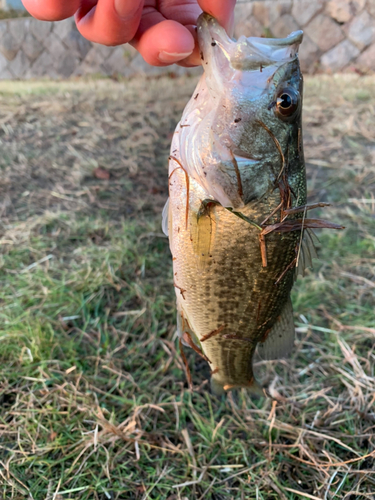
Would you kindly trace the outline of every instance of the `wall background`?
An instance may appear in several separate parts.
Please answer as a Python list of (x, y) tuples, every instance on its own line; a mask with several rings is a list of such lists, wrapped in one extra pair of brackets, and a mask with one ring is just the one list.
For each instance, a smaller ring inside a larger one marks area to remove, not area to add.
[[(308, 73), (321, 72), (351, 71), (368, 72), (375, 71), (375, 0), (265, 0), (259, 1), (239, 0), (236, 7), (236, 24), (235, 37), (241, 35), (284, 37), (292, 31), (303, 28), (305, 35), (300, 51), (300, 59), (303, 70)], [(79, 75), (132, 76), (137, 74), (158, 75), (173, 72), (178, 74), (199, 72), (199, 68), (189, 70), (176, 66), (164, 68), (156, 68), (148, 66), (137, 52), (129, 45), (117, 47), (103, 47), (85, 40), (78, 32), (72, 19), (54, 23), (42, 22), (28, 17), (0, 21), (0, 79), (27, 79), (45, 77), (56, 78), (66, 78)], [(5, 5), (19, 0), (2, 0)]]

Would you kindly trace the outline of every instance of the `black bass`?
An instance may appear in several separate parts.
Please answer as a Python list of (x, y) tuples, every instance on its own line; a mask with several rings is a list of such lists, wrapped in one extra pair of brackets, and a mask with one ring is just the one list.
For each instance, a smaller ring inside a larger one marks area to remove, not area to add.
[(298, 262), (300, 267), (308, 253), (302, 246), (302, 233), (306, 227), (321, 227), (319, 220), (306, 218), (306, 181), (301, 128), (302, 94), (303, 83), (297, 52), (304, 33), (298, 31), (283, 39), (251, 38), (242, 37), (237, 41), (232, 40), (214, 18), (202, 13), (198, 21), (198, 36), (204, 73), (176, 129), (172, 142), (169, 166), (169, 200), (164, 211), (164, 229), (169, 235), (177, 300), (178, 332), (183, 343), (194, 348), (210, 363), (212, 389), (217, 393), (240, 387), (248, 387), (260, 392), (252, 370), (252, 358), (257, 346), (263, 358), (270, 359), (284, 356), (291, 350), (294, 340), (293, 312), (290, 295)]

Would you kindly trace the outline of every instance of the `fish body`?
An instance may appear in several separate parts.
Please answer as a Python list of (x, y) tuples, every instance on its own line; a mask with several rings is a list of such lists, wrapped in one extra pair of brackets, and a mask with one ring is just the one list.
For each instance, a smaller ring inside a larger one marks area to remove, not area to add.
[(302, 39), (302, 32), (293, 33), (285, 39), (241, 38), (237, 41), (231, 40), (214, 18), (204, 13), (198, 20), (198, 35), (204, 73), (176, 129), (172, 142), (169, 166), (169, 202), (165, 210), (164, 225), (168, 230), (173, 261), (174, 284), (177, 298), (178, 331), (185, 344), (193, 344), (209, 362), (212, 372), (212, 388), (218, 393), (239, 387), (257, 388), (252, 366), (252, 359), (257, 345), (265, 358), (275, 358), (287, 354), (293, 345), (294, 334), (293, 315), (290, 297), (301, 240), (301, 230), (286, 230), (285, 221), (293, 222), (301, 213), (287, 215), (289, 209), (306, 204), (306, 181), (302, 142), (301, 118), (303, 81), (296, 52)]

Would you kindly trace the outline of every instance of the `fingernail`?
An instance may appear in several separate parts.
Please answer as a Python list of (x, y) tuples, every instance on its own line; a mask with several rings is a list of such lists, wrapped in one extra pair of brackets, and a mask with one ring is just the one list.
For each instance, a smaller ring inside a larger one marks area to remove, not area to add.
[(188, 52), (184, 53), (171, 53), (163, 51), (161, 51), (158, 57), (161, 62), (171, 64), (182, 60), (186, 58), (190, 55), (191, 55), (193, 51)]

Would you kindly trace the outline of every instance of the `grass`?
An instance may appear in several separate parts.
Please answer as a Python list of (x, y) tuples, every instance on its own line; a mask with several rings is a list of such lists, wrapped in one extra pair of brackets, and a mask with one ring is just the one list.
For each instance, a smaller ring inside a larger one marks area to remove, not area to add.
[(256, 361), (256, 374), (277, 400), (252, 400), (244, 389), (221, 400), (209, 395), (207, 366), (192, 352), (187, 352), (195, 389), (190, 393), (176, 342), (173, 282), (168, 242), (160, 233), (160, 213), (167, 194), (167, 158), (171, 132), (194, 86), (194, 80), (164, 78), (157, 80), (11, 83), (0, 82), (1, 199), (0, 335), (0, 497), (4, 499), (88, 500), (123, 499), (183, 500), (190, 499), (246, 499), (267, 500), (315, 498), (320, 500), (374, 498), (375, 484), (375, 372), (375, 251), (375, 123), (374, 77), (322, 76), (306, 79), (305, 118), (305, 142), (310, 200), (334, 203), (318, 215), (346, 225), (344, 232), (320, 232), (320, 259), (304, 279), (299, 278), (293, 292), (297, 338), (292, 359), (275, 362)]

